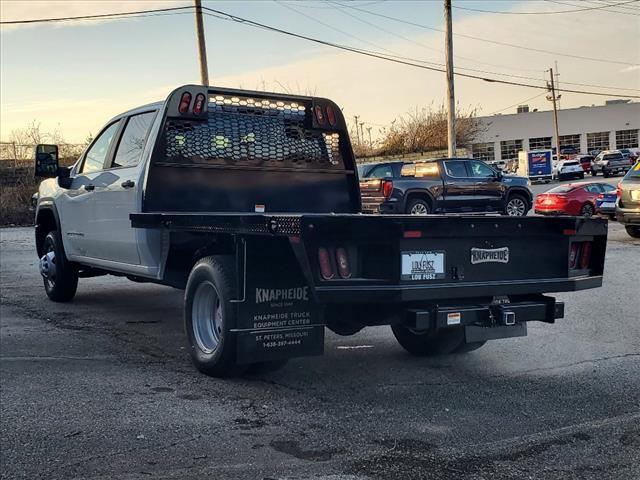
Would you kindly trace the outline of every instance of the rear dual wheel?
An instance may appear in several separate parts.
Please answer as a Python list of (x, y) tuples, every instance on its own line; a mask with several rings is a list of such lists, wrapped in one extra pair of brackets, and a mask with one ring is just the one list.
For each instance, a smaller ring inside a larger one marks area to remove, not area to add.
[(239, 375), (246, 371), (257, 373), (275, 370), (284, 365), (287, 361), (261, 362), (249, 365), (238, 365), (237, 360), (237, 334), (232, 331), (237, 325), (236, 311), (232, 302), (235, 275), (232, 261), (225, 257), (209, 256), (201, 259), (195, 264), (190, 273), (185, 291), (184, 312), (186, 334), (188, 339), (192, 361), (199, 371), (212, 377), (227, 377)]
[(426, 330), (415, 330), (402, 325), (392, 325), (392, 331), (399, 344), (409, 353), (416, 356), (433, 356), (460, 353), (468, 353), (481, 347), (487, 342), (481, 342), (465, 343), (465, 336), (463, 328), (453, 328), (440, 331), (436, 333)]

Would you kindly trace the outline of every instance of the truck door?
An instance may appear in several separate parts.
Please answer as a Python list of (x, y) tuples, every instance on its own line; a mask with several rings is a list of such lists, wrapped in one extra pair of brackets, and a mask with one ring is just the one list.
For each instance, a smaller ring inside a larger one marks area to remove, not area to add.
[(78, 256), (91, 257), (92, 253), (95, 232), (90, 228), (91, 219), (95, 217), (94, 198), (96, 186), (103, 171), (104, 163), (112, 147), (113, 141), (121, 121), (115, 121), (103, 129), (86, 152), (77, 168), (70, 187), (56, 201), (56, 206), (60, 217), (63, 242), (67, 256), (73, 259)]
[(442, 176), (444, 186), (443, 203), (443, 210), (446, 212), (469, 212), (473, 211), (473, 204), (475, 192), (475, 180), (468, 171), (466, 165), (468, 162), (464, 160), (444, 160)]
[(92, 229), (96, 234), (95, 247), (92, 257), (132, 265), (140, 265), (140, 257), (137, 242), (137, 231), (131, 227), (129, 215), (140, 210), (141, 199), (139, 183), (143, 166), (141, 160), (150, 128), (156, 115), (156, 110), (133, 115), (123, 120), (124, 126), (104, 172), (98, 179), (94, 195), (95, 214), (90, 223)]
[(478, 211), (500, 211), (504, 210), (505, 186), (499, 179), (497, 172), (484, 163), (479, 161), (470, 161), (468, 166), (470, 167), (472, 175), (475, 180), (475, 190), (474, 209)]

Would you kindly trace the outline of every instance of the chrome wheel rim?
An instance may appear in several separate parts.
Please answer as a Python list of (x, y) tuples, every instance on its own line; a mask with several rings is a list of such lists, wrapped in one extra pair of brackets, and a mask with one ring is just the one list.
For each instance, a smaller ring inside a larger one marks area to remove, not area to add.
[(207, 281), (198, 286), (194, 295), (192, 305), (192, 326), (195, 340), (200, 350), (207, 354), (213, 353), (219, 345), (223, 326), (223, 317), (221, 301), (216, 288), (211, 282)]
[(591, 217), (593, 214), (593, 207), (590, 205), (584, 205), (582, 209), (582, 215), (586, 217)]
[(509, 201), (507, 205), (507, 215), (512, 216), (523, 216), (526, 210), (526, 206), (523, 200), (519, 198), (514, 198)]
[(413, 215), (425, 215), (429, 214), (428, 209), (425, 205), (421, 203), (416, 203), (411, 209), (410, 214)]
[(56, 259), (55, 254), (54, 247), (50, 242), (46, 246), (46, 253), (41, 257), (39, 265), (40, 274), (41, 274), (48, 288), (52, 289), (55, 285), (57, 274)]

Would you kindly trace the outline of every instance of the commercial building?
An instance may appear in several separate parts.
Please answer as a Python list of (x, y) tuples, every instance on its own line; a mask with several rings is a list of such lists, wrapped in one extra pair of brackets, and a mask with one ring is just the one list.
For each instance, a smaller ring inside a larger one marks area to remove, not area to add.
[[(600, 106), (593, 106), (558, 110), (559, 140), (560, 148), (574, 148), (584, 153), (594, 150), (602, 150), (639, 147), (640, 111), (640, 103), (623, 100), (611, 100)], [(549, 149), (555, 146), (553, 138), (554, 134), (553, 111), (529, 111), (527, 105), (518, 107), (517, 113), (480, 117), (481, 131), (471, 149), (473, 157), (487, 161), (516, 159), (520, 150)]]

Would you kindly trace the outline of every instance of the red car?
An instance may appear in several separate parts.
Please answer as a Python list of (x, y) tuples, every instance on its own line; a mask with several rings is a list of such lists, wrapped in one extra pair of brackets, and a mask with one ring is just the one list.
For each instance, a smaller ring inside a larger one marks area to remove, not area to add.
[(535, 206), (534, 210), (536, 214), (553, 215), (592, 216), (596, 210), (596, 198), (613, 187), (606, 184), (594, 183), (580, 183), (578, 184), (567, 184), (556, 187), (536, 197)]

